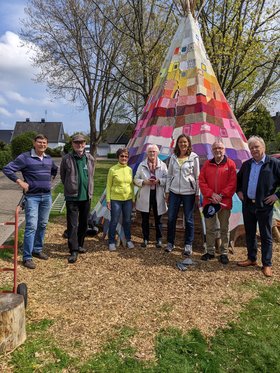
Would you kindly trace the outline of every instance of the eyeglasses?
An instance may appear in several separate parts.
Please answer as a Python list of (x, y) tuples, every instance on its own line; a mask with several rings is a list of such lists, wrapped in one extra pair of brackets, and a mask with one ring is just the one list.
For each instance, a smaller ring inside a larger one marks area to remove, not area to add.
[(120, 155), (120, 158), (128, 158), (128, 156), (124, 155)]

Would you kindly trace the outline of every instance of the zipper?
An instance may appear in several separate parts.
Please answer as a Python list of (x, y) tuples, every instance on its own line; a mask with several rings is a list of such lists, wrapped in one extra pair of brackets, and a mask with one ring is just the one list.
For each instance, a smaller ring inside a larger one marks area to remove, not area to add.
[(182, 166), (180, 166), (180, 171), (179, 184), (179, 193), (180, 195), (180, 190), (181, 178), (181, 174)]

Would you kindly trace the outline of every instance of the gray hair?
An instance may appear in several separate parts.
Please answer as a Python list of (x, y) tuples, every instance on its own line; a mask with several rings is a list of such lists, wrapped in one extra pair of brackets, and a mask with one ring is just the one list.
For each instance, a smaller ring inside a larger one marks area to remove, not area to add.
[(250, 149), (250, 145), (256, 142), (259, 142), (265, 149), (266, 147), (265, 143), (262, 137), (256, 136), (251, 136), (248, 140), (248, 146)]
[(155, 144), (152, 144), (148, 145), (148, 146), (146, 150), (147, 153), (152, 149), (156, 151), (158, 153), (159, 153), (159, 149), (157, 145)]
[(214, 145), (221, 144), (224, 146), (225, 149), (225, 146), (222, 140), (222, 139), (217, 138), (212, 145), (212, 149), (213, 149)]

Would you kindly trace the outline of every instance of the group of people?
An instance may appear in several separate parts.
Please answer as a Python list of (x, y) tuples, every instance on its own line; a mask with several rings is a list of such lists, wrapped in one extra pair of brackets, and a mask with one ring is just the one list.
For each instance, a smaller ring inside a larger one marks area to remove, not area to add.
[[(23, 266), (34, 270), (36, 267), (33, 257), (43, 260), (48, 260), (48, 256), (43, 251), (44, 238), (47, 225), (52, 204), (51, 189), (51, 179), (54, 179), (57, 174), (58, 168), (54, 163), (51, 157), (45, 153), (48, 146), (48, 140), (46, 136), (42, 134), (38, 134), (33, 141), (33, 147), (30, 151), (23, 153), (3, 168), (3, 173), (9, 178), (21, 187), (25, 196), (25, 227), (23, 249)], [(82, 134), (78, 134), (72, 137), (72, 148), (74, 149), (63, 157), (60, 167), (60, 174), (64, 189), (67, 213), (67, 226), (68, 246), (70, 253), (67, 262), (72, 263), (76, 262), (79, 253), (85, 253), (86, 249), (83, 247), (84, 241), (88, 227), (88, 216), (90, 212), (90, 203), (93, 192), (94, 159), (90, 154), (85, 152), (86, 140)], [(17, 174), (20, 170), (24, 179), (22, 180)]]
[[(247, 141), (252, 158), (244, 162), (237, 174), (234, 161), (226, 156), (224, 143), (219, 139), (212, 144), (213, 158), (206, 161), (200, 170), (198, 155), (192, 151), (191, 137), (182, 134), (177, 139), (173, 154), (166, 163), (159, 159), (159, 149), (157, 145), (148, 145), (146, 159), (140, 163), (134, 177), (132, 170), (128, 165), (129, 150), (125, 148), (117, 150), (118, 163), (110, 168), (107, 179), (106, 192), (107, 207), (111, 213), (108, 236), (109, 250), (116, 251), (115, 237), (117, 226), (122, 215), (122, 225), (128, 249), (133, 249), (134, 245), (131, 239), (131, 216), (134, 204), (137, 210), (141, 213), (143, 241), (140, 246), (146, 249), (150, 239), (150, 212), (153, 210), (157, 248), (163, 248), (162, 217), (168, 211), (167, 238), (166, 252), (171, 252), (175, 246), (176, 225), (180, 206), (183, 206), (185, 229), (183, 254), (189, 258), (192, 254), (192, 246), (194, 238), (194, 208), (199, 205), (201, 197), (206, 229), (206, 252), (202, 255), (201, 260), (207, 261), (215, 258), (215, 243), (217, 227), (220, 231), (221, 245), (219, 260), (223, 264), (228, 264), (229, 222), (232, 205), (232, 198), (235, 191), (242, 202), (242, 210), (246, 235), (247, 259), (238, 263), (240, 267), (257, 266), (257, 242), (256, 233), (258, 224), (261, 240), (262, 268), (263, 274), (268, 277), (272, 277), (272, 226), (273, 204), (280, 196), (280, 191), (276, 191), (280, 184), (280, 161), (265, 154), (265, 144), (262, 138), (254, 135)], [(43, 135), (36, 135), (31, 151), (22, 154), (3, 168), (4, 174), (20, 186), (25, 194), (25, 227), (23, 251), (23, 266), (32, 269), (36, 268), (33, 257), (45, 260), (49, 257), (42, 251), (45, 232), (51, 206), (51, 179), (56, 176), (58, 168), (45, 152), (48, 145), (48, 139)], [(88, 219), (93, 189), (94, 159), (90, 154), (85, 152), (86, 140), (82, 134), (77, 134), (72, 139), (72, 151), (63, 157), (60, 168), (61, 179), (63, 184), (67, 211), (67, 230), (69, 254), (68, 263), (76, 263), (79, 253), (85, 253), (84, 241), (88, 226)], [(22, 171), (23, 181), (16, 173)], [(136, 197), (134, 193), (134, 186), (138, 187)]]
[[(201, 256), (201, 260), (207, 261), (215, 258), (215, 243), (218, 231), (221, 241), (219, 261), (224, 265), (228, 264), (229, 222), (232, 206), (232, 197), (236, 192), (242, 203), (242, 210), (246, 235), (247, 259), (236, 264), (242, 267), (253, 266), (257, 265), (257, 240), (256, 235), (258, 223), (261, 240), (262, 272), (267, 277), (272, 277), (272, 226), (273, 204), (280, 196), (280, 191), (276, 191), (280, 184), (280, 161), (265, 154), (265, 144), (263, 139), (257, 136), (253, 136), (247, 141), (252, 158), (244, 162), (241, 168), (237, 174), (235, 162), (225, 155), (225, 146), (220, 138), (212, 144), (213, 158), (206, 161), (200, 170), (198, 155), (192, 151), (192, 146), (190, 137), (183, 134), (177, 138), (173, 154), (166, 164), (158, 158), (159, 150), (157, 145), (149, 145), (146, 150), (147, 156), (145, 160), (140, 163), (134, 177), (131, 169), (128, 165), (129, 153), (127, 149), (119, 149), (117, 153), (118, 163), (109, 170), (106, 192), (107, 205), (111, 212), (111, 218), (109, 226), (109, 250), (116, 250), (115, 239), (116, 229), (121, 213), (123, 217), (122, 224), (128, 249), (135, 247), (131, 239), (131, 214), (134, 202), (136, 209), (141, 212), (143, 241), (141, 247), (147, 247), (150, 237), (150, 212), (153, 210), (156, 238), (156, 248), (162, 248), (162, 215), (168, 211), (167, 238), (166, 252), (171, 252), (175, 246), (176, 225), (180, 206), (183, 206), (185, 233), (183, 254), (189, 258), (192, 254), (192, 245), (194, 238), (194, 207), (200, 205), (200, 193), (202, 198), (202, 205), (206, 229), (206, 252)], [(138, 187), (138, 191), (134, 197), (134, 185)]]

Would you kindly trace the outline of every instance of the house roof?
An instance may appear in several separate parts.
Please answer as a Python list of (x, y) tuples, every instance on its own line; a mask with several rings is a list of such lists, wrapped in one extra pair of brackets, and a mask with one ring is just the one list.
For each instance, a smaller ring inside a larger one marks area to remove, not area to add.
[(109, 144), (127, 144), (129, 141), (132, 135), (134, 128), (133, 124), (129, 123), (130, 124), (111, 123), (107, 128), (104, 133), (103, 136), (103, 141), (105, 141)]
[(0, 130), (0, 141), (2, 141), (6, 143), (6, 144), (10, 144), (13, 132), (13, 130)]
[(25, 122), (17, 121), (14, 130), (12, 138), (13, 138), (24, 133), (28, 131), (33, 131), (37, 133), (40, 133), (44, 135), (48, 138), (49, 143), (56, 143), (60, 142), (64, 143), (65, 141), (63, 123), (61, 122), (47, 122), (43, 119), (39, 122), (32, 122), (27, 119)]

